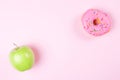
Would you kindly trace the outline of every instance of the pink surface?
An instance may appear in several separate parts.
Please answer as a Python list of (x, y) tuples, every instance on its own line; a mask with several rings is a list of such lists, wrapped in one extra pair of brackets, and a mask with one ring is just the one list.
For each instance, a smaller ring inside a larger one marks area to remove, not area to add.
[(90, 9), (88, 10), (83, 14), (82, 19), (82, 23), (85, 30), (90, 34), (94, 36), (100, 36), (105, 34), (109, 32), (110, 31), (112, 22), (111, 21), (111, 17), (109, 16), (110, 15), (101, 10), (95, 9)]
[[(118, 0), (0, 0), (0, 35), (1, 39), (0, 44), (0, 80), (120, 80), (120, 25), (120, 19), (120, 10), (118, 9), (120, 6), (120, 1)], [(95, 38), (90, 36), (82, 29), (81, 18), (82, 14), (89, 8), (96, 8), (105, 10), (108, 13), (112, 16), (113, 24), (112, 30), (107, 34), (103, 36)], [(34, 49), (36, 57), (36, 61), (35, 65), (31, 70), (24, 72), (19, 72), (13, 68), (9, 62), (9, 58), (8, 57), (9, 53), (14, 47), (12, 43), (14, 43), (13, 42), (19, 45), (29, 45)]]

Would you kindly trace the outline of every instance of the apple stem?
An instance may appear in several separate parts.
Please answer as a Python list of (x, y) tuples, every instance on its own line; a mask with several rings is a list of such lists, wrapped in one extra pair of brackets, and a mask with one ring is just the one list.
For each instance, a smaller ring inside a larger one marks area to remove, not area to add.
[(18, 48), (19, 48), (17, 44), (13, 43), (13, 45), (17, 47)]

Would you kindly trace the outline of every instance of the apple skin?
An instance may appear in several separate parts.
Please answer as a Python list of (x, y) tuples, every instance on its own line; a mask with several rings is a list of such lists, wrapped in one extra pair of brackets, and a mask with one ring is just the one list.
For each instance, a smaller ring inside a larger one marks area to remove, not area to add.
[(34, 54), (31, 48), (27, 46), (20, 46), (22, 47), (18, 47), (14, 49), (10, 52), (10, 61), (13, 66), (19, 71), (25, 71), (30, 69), (30, 67), (31, 69), (34, 63)]

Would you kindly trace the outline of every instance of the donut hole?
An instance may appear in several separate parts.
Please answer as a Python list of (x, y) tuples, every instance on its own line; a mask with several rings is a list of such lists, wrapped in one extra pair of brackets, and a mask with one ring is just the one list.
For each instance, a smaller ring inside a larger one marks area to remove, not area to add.
[(99, 25), (100, 24), (100, 20), (97, 18), (93, 20), (93, 24), (95, 25)]

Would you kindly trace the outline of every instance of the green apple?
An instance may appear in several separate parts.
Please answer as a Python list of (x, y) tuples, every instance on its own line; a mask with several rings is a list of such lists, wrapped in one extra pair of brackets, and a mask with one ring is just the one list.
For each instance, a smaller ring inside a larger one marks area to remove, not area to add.
[(22, 47), (17, 47), (10, 52), (10, 56), (8, 57), (10, 57), (10, 61), (15, 68), (20, 71), (25, 71), (31, 68), (32, 68), (32, 67), (34, 63), (34, 54), (31, 48), (27, 46), (20, 46)]

